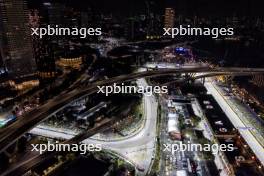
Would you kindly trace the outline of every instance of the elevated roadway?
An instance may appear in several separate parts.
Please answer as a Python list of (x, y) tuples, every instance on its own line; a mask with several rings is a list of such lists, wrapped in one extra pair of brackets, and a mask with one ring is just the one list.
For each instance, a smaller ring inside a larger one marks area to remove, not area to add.
[[(138, 132), (136, 134), (129, 137), (118, 140), (113, 140), (113, 141), (89, 138), (84, 140), (83, 143), (90, 144), (101, 144), (103, 149), (114, 151), (118, 156), (125, 157), (126, 160), (131, 163), (137, 168), (142, 168), (137, 170), (139, 175), (146, 175), (148, 171), (152, 164), (152, 157), (154, 157), (155, 151), (156, 132), (157, 114), (157, 108), (158, 104), (156, 100), (154, 95), (150, 96), (143, 96), (144, 112), (144, 116), (145, 120), (144, 127)], [(30, 133), (41, 136), (53, 138), (57, 138), (69, 139), (75, 136), (74, 132), (68, 131), (60, 132), (55, 129), (41, 127), (41, 128), (36, 127), (31, 130)], [(137, 81), (139, 85), (146, 87), (148, 85), (144, 79), (140, 79)]]
[(133, 73), (131, 74), (118, 76), (107, 80), (99, 81), (89, 86), (90, 87), (80, 89), (78, 88), (64, 94), (59, 95), (50, 100), (45, 104), (22, 116), (15, 122), (7, 127), (0, 130), (0, 152), (2, 152), (12, 144), (24, 134), (40, 123), (48, 118), (53, 114), (64, 108), (66, 106), (71, 102), (79, 99), (85, 96), (87, 96), (98, 91), (98, 86), (109, 85), (116, 83), (120, 83), (133, 80), (140, 78), (147, 77), (153, 77), (186, 73), (217, 73), (221, 74), (228, 73), (232, 74), (236, 73), (243, 74), (259, 74), (264, 73), (264, 68), (236, 68), (234, 67), (230, 68), (216, 67), (218, 68), (204, 67), (198, 67), (188, 68), (180, 67), (182, 68), (168, 69), (159, 69), (151, 71), (145, 71)]
[[(35, 153), (28, 159), (27, 159), (24, 161), (17, 164), (0, 175), (3, 176), (18, 176), (22, 175), (29, 170), (37, 166), (43, 162), (53, 157), (57, 154), (59, 154), (59, 152), (55, 151), (51, 152), (46, 152), (40, 155), (39, 153)], [(99, 132), (107, 129), (111, 127), (111, 125), (115, 123), (115, 122), (119, 119), (115, 117), (110, 119), (107, 118), (103, 120), (99, 123), (93, 128), (84, 133), (78, 135), (63, 142), (63, 144), (76, 144), (85, 139), (90, 137)]]

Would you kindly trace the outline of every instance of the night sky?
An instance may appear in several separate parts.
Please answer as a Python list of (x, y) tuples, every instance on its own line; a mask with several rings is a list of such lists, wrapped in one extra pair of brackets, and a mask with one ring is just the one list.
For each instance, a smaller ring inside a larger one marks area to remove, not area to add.
[(264, 13), (263, 8), (263, 1), (259, 0), (227, 0), (229, 1), (221, 0), (167, 0), (168, 4), (169, 4), (175, 7), (179, 12), (179, 13), (188, 14), (194, 14), (206, 16), (210, 15), (215, 16), (213, 15), (220, 16), (230, 16), (234, 15), (241, 16), (250, 16), (252, 15), (263, 16)]
[[(99, 11), (126, 15), (140, 13), (146, 11), (146, 2), (148, 1), (151, 7), (157, 12), (157, 11), (161, 13), (164, 11), (164, 7), (174, 7), (176, 10), (176, 14), (190, 15), (211, 16), (231, 16), (235, 15), (240, 16), (264, 16), (263, 3), (261, 0), (231, 0), (227, 1), (221, 0), (84, 0), (48, 0), (54, 2), (60, 2), (68, 4), (85, 10), (86, 7), (90, 6)], [(39, 3), (44, 0), (29, 0), (31, 6)]]

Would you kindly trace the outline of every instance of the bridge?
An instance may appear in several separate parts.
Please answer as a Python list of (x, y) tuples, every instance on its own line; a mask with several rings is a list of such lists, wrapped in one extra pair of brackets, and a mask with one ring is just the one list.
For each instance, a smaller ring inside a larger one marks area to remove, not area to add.
[(189, 81), (193, 81), (199, 79), (203, 79), (202, 81), (204, 84), (205, 78), (219, 76), (249, 76), (254, 75), (254, 73), (250, 74), (252, 73), (243, 72), (245, 73), (235, 73), (223, 72), (221, 73), (208, 73), (196, 75), (192, 75), (189, 77), (183, 78), (185, 79), (180, 79), (167, 82), (162, 84), (162, 86), (165, 86), (173, 84), (183, 84), (185, 82), (187, 83)]
[[(111, 116), (111, 118), (106, 117), (101, 120), (100, 121), (95, 123), (94, 127), (91, 128), (86, 131), (80, 133), (73, 136), (69, 138), (63, 138), (63, 137), (62, 133), (57, 139), (61, 140), (62, 138), (63, 140), (64, 141), (60, 143), (63, 144), (77, 144), (90, 137), (102, 131), (104, 131), (110, 128), (117, 122), (126, 117), (132, 104), (134, 104), (134, 101), (130, 102), (128, 102), (123, 104), (119, 107), (113, 110), (116, 114), (120, 114), (117, 116)], [(41, 154), (37, 152), (31, 152), (29, 157), (22, 161), (17, 163), (11, 167), (6, 171), (0, 174), (3, 175), (11, 175), (9, 176), (18, 175), (22, 175), (29, 170), (36, 167), (37, 166), (43, 162), (59, 154), (63, 153), (64, 152), (56, 151), (47, 151), (42, 154)]]

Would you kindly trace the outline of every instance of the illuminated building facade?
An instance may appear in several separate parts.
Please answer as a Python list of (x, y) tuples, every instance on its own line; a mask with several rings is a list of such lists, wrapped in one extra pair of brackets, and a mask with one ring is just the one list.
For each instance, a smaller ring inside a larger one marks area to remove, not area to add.
[[(34, 56), (36, 61), (38, 73), (38, 76), (43, 79), (50, 78), (54, 78), (56, 75), (56, 70), (54, 54), (52, 47), (52, 44), (48, 36), (45, 36), (41, 39), (40, 40), (37, 36), (33, 36), (32, 39), (33, 40), (33, 44)], [(32, 10), (30, 14), (30, 19), (29, 23), (31, 27), (37, 28), (41, 26), (41, 22), (42, 18), (37, 10)]]
[(259, 87), (264, 87), (264, 75), (254, 75), (252, 79), (253, 84), (257, 85)]
[(70, 58), (59, 58), (61, 59), (57, 61), (56, 64), (60, 67), (72, 69), (80, 69), (83, 62), (82, 59), (82, 57), (76, 57), (72, 58), (68, 57)]
[(164, 24), (164, 28), (173, 28), (174, 26), (175, 14), (175, 10), (172, 8), (165, 8), (165, 15)]
[(28, 23), (29, 15), (26, 3), (22, 0), (0, 0), (0, 24), (1, 22), (0, 28), (2, 48), (1, 49), (3, 52), (3, 62), (12, 77), (23, 77), (31, 75), (35, 73), (36, 69), (36, 64), (34, 59), (33, 54), (32, 42), (30, 34), (30, 29)]
[(39, 80), (37, 79), (32, 79), (23, 81), (19, 82), (16, 82), (12, 80), (9, 81), (9, 85), (15, 90), (21, 91), (31, 89), (31, 88), (39, 86)]

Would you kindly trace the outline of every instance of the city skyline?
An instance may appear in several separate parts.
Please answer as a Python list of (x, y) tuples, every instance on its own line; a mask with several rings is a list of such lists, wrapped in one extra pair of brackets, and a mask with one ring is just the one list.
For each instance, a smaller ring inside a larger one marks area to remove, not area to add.
[(66, 176), (153, 176), (264, 176), (264, 51), (264, 16), (260, 2), (247, 0), (235, 0), (231, 2), (202, 0), (169, 0), (165, 1), (143, 0), (115, 0), (111, 1), (103, 0), (91, 1), (69, 0), (65, 1), (59, 0), (0, 0), (0, 172), (1, 176), (43, 175)]

